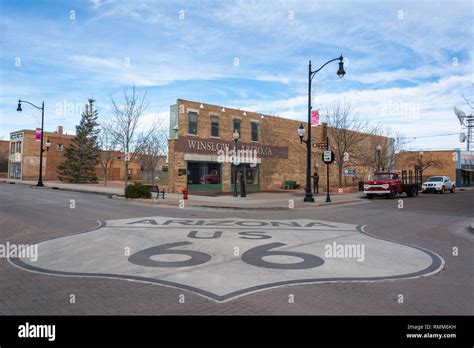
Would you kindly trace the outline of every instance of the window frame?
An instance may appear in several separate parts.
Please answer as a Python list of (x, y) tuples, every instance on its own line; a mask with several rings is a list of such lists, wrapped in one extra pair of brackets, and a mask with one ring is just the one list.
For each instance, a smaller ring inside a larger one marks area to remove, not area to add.
[[(211, 114), (210, 117), (211, 130), (210, 135), (211, 138), (219, 138), (220, 136), (220, 117), (217, 115), (215, 115)], [(213, 127), (215, 123), (217, 123), (217, 135), (214, 135), (213, 133), (214, 127)], [(214, 122), (215, 121), (216, 121), (218, 122)]]
[[(242, 120), (239, 118), (235, 118), (235, 116), (232, 120), (232, 132), (235, 132), (233, 131), (238, 130), (240, 136), (241, 139), (242, 137), (242, 132), (241, 134), (242, 124)], [(238, 129), (235, 126), (235, 125), (237, 122), (239, 126)]]
[[(187, 129), (188, 135), (191, 135), (196, 136), (198, 132), (198, 120), (199, 112), (194, 110), (187, 110), (187, 117), (188, 125)], [(191, 123), (191, 114), (195, 114), (195, 133), (191, 133), (191, 131), (190, 133), (192, 121)]]
[[(259, 142), (259, 133), (258, 129), (259, 123), (254, 121), (252, 121), (251, 124), (251, 141), (254, 142)], [(256, 130), (256, 141), (254, 138), (254, 126), (256, 127), (255, 132)]]

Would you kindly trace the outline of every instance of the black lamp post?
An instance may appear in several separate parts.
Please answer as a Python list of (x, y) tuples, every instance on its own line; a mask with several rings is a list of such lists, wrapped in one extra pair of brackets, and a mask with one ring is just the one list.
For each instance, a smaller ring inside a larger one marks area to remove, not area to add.
[(380, 165), (381, 167), (381, 151), (382, 149), (380, 144), (379, 143), (376, 147), (377, 153), (377, 171), (380, 171), (381, 170)]
[(237, 185), (237, 164), (236, 166), (237, 161), (235, 160), (237, 155), (237, 143), (240, 137), (240, 136), (239, 132), (235, 129), (234, 130), (232, 137), (234, 141), (234, 159), (233, 164), (234, 168), (233, 173), (234, 171), (234, 185), (233, 196), (236, 197), (238, 196)]
[(419, 152), (420, 158), (420, 170), (421, 182), (423, 182), (423, 156), (424, 152), (422, 151)]
[(43, 154), (43, 152), (49, 150), (51, 143), (48, 138), (46, 144), (47, 148), (45, 150), (43, 147), (43, 143), (44, 121), (44, 100), (42, 103), (42, 107), (39, 107), (27, 101), (18, 100), (18, 103), (17, 112), (22, 112), (21, 102), (26, 103), (40, 110), (42, 110), (41, 129), (40, 151), (40, 155), (39, 176), (37, 186), (41, 187), (44, 186), (42, 179)]
[(305, 193), (304, 202), (314, 202), (314, 200), (311, 188), (311, 122), (311, 86), (312, 80), (316, 73), (323, 69), (326, 65), (334, 61), (339, 60), (339, 68), (337, 74), (341, 79), (345, 74), (343, 63), (343, 56), (341, 55), (340, 57), (330, 60), (323, 64), (318, 70), (312, 71), (311, 61), (309, 61), (308, 80), (308, 135), (307, 140), (303, 140), (305, 130), (302, 124), (300, 126), (298, 130), (298, 134), (300, 138), (301, 143), (306, 143), (307, 150), (306, 181)]

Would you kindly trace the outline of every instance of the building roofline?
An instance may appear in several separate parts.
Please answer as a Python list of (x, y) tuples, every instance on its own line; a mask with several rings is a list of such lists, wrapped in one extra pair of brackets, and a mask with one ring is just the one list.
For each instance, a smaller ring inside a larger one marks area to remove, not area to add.
[[(67, 134), (61, 134), (54, 131), (52, 132), (48, 131), (44, 131), (43, 134), (46, 135), (52, 135), (60, 137), (64, 137), (71, 138), (75, 137), (75, 135)], [(27, 129), (23, 129), (21, 130), (13, 131), (9, 133), (10, 135), (12, 134), (24, 132), (22, 133), (34, 133), (37, 131), (35, 130)]]

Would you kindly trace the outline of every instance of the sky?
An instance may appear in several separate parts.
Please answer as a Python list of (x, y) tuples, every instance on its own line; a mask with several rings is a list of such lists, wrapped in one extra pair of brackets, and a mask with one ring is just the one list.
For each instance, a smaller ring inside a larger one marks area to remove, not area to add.
[(41, 111), (23, 104), (23, 113), (16, 113), (18, 99), (25, 99), (39, 106), (45, 101), (45, 131), (52, 131), (61, 124), (69, 134), (73, 134), (87, 99), (95, 98), (100, 121), (111, 120), (111, 98), (120, 101), (125, 89), (135, 85), (138, 90), (146, 93), (149, 103), (141, 127), (146, 128), (157, 118), (168, 124), (170, 106), (179, 98), (307, 121), (308, 61), (316, 69), (327, 61), (343, 54), (346, 74), (341, 80), (336, 74), (338, 66), (335, 61), (315, 75), (312, 86), (313, 109), (321, 109), (337, 100), (350, 102), (359, 116), (404, 135), (407, 150), (465, 148), (466, 144), (459, 142), (459, 134), (463, 131), (453, 111), (454, 105), (470, 113), (462, 95), (474, 101), (473, 76), (474, 10), (472, 1), (400, 1), (241, 0), (151, 1), (130, 0), (50, 1), (0, 0), (0, 139), (8, 140), (11, 131), (41, 127)]

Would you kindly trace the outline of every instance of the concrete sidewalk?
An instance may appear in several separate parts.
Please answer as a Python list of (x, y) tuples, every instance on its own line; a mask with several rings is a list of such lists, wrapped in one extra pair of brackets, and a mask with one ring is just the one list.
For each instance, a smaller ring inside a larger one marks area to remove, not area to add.
[[(183, 200), (182, 194), (170, 193), (165, 193), (165, 199), (125, 199), (123, 196), (123, 188), (98, 186), (98, 184), (74, 184), (52, 181), (44, 181), (44, 188), (51, 189), (57, 189), (76, 192), (91, 193), (100, 194), (110, 196), (114, 199), (125, 200), (142, 204), (157, 205), (162, 205), (176, 207), (184, 207), (188, 206), (217, 208), (240, 209), (261, 209), (282, 210), (305, 207), (306, 208), (315, 206), (362, 202), (366, 202), (362, 198), (362, 194), (358, 192), (341, 194), (337, 193), (331, 193), (331, 202), (326, 204), (326, 194), (322, 193), (314, 196), (316, 203), (303, 203), (304, 194), (304, 190), (291, 190), (279, 192), (249, 192), (245, 198), (237, 197), (227, 194), (217, 196), (189, 195), (189, 199)], [(3, 182), (10, 183), (35, 186), (37, 181), (26, 181), (9, 179)]]

